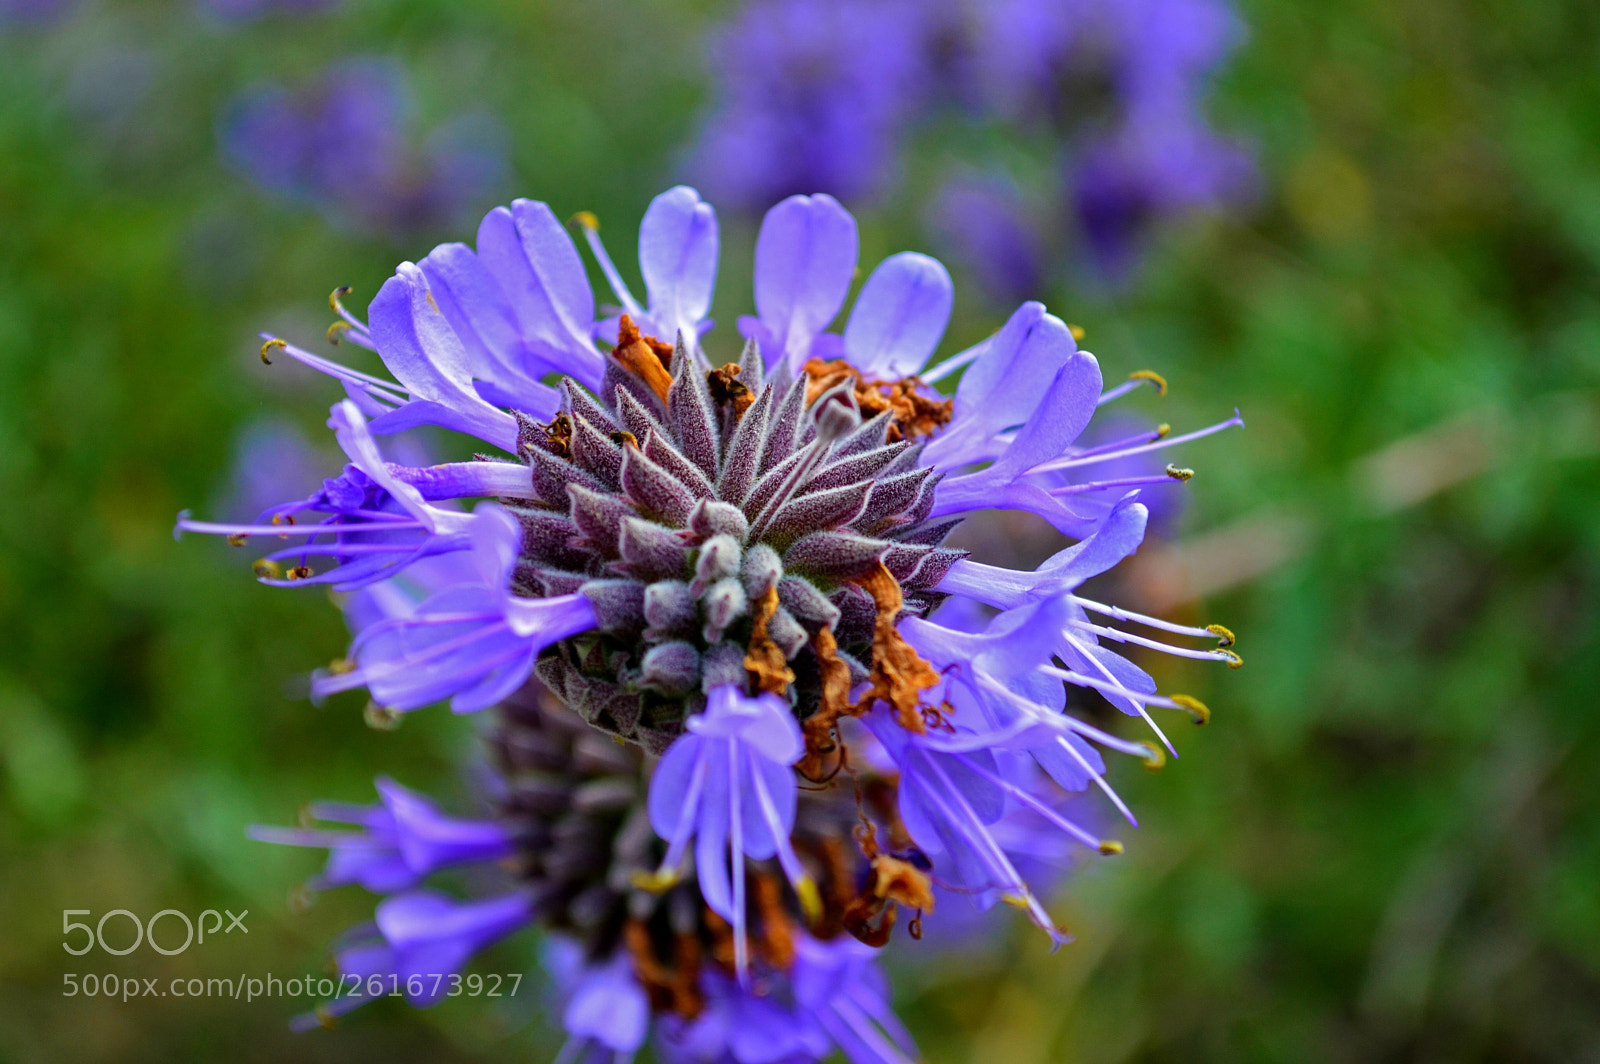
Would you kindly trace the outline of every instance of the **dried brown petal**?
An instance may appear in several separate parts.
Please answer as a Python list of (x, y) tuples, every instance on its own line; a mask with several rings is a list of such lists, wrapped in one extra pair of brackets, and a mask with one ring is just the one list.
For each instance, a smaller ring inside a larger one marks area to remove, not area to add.
[(668, 368), (672, 347), (651, 337), (643, 336), (627, 314), (622, 314), (619, 323), (619, 341), (611, 354), (624, 367), (646, 383), (665, 404), (672, 381)]
[(795, 767), (802, 776), (814, 782), (821, 782), (834, 774), (827, 766), (838, 745), (833, 730), (839, 718), (856, 712), (849, 700), (851, 683), (849, 667), (839, 658), (834, 633), (827, 627), (820, 627), (811, 641), (817, 655), (822, 681), (819, 708), (803, 722), (806, 754)]
[(877, 698), (889, 703), (899, 723), (909, 731), (920, 734), (926, 731), (921, 708), (921, 692), (938, 684), (940, 675), (901, 635), (895, 623), (903, 602), (902, 589), (881, 561), (875, 570), (853, 581), (871, 596), (877, 608), (874, 628), (870, 683), (871, 688), (857, 705), (858, 712)]
[(753, 618), (751, 638), (745, 659), (745, 666), (759, 691), (785, 696), (789, 686), (795, 678), (782, 651), (768, 634), (768, 624), (780, 606), (776, 587), (771, 587), (753, 602)]
[(892, 412), (892, 421), (888, 437), (890, 442), (932, 434), (949, 422), (953, 413), (953, 399), (932, 399), (919, 390), (920, 383), (915, 376), (888, 381), (867, 377), (843, 359), (832, 360), (810, 359), (803, 368), (808, 378), (806, 401), (808, 405), (830, 389), (846, 381), (853, 381), (855, 398), (863, 417), (870, 418), (887, 410)]

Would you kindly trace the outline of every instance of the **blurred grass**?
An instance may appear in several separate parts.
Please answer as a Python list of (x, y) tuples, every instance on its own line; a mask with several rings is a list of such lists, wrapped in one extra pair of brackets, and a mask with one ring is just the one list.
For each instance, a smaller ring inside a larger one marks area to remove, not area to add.
[[(927, 966), (902, 942), (903, 1008), (931, 1061), (1600, 1061), (1600, 778), (1585, 750), (1598, 736), (1600, 675), (1600, 138), (1600, 12), (1579, 2), (1252, 3), (1241, 8), (1252, 33), (1215, 101), (1222, 124), (1257, 138), (1266, 188), (1252, 215), (1177, 226), (1131, 291), (1115, 296), (1062, 284), (1051, 305), (1084, 327), (1109, 376), (1151, 366), (1172, 380), (1172, 395), (1133, 402), (1180, 428), (1243, 410), (1250, 428), (1195, 445), (1187, 537), (1146, 555), (1115, 592), (1132, 606), (1232, 566), (1265, 571), (1177, 611), (1235, 628), (1248, 666), (1236, 673), (1154, 661), (1164, 686), (1193, 691), (1216, 709), (1213, 726), (1177, 736), (1183, 758), (1156, 775), (1123, 766), (1117, 781), (1142, 817), (1121, 860), (1093, 864), (1059, 902), (1079, 941), (1053, 957), (1021, 927), (983, 954)], [(316, 858), (245, 841), (249, 821), (288, 822), (310, 797), (366, 800), (377, 771), (466, 800), (472, 724), (430, 711), (385, 734), (362, 725), (359, 698), (311, 708), (291, 681), (342, 650), (343, 628), (323, 596), (256, 587), (240, 552), (168, 534), (175, 511), (224, 498), (235, 437), (268, 416), (317, 433), (332, 387), (254, 356), (258, 328), (316, 339), (326, 290), (345, 282), (369, 297), (394, 264), (460, 232), (389, 241), (333, 231), (308, 210), (266, 202), (217, 160), (213, 122), (231, 93), (264, 75), (292, 81), (351, 51), (399, 55), (412, 71), (424, 117), (486, 107), (509, 129), (518, 194), (597, 212), (620, 260), (649, 196), (669, 183), (706, 91), (696, 36), (712, 9), (660, 0), (579, 5), (352, 1), (332, 14), (221, 31), (181, 3), (88, 3), (56, 30), (0, 32), (0, 855), (0, 1060), (548, 1059), (556, 1043), (529, 987), (513, 1001), (456, 1000), (423, 1014), (386, 1001), (329, 1033), (292, 1037), (283, 1020), (305, 1002), (63, 1000), (61, 974), (89, 966), (58, 951), (60, 910), (249, 908), (251, 932), (173, 957), (93, 955), (96, 970), (146, 976), (320, 972), (327, 940), (371, 911), (358, 892), (335, 892), (301, 915), (284, 898)], [(725, 218), (719, 340), (748, 301), (749, 225)], [(891, 202), (864, 216), (864, 260), (925, 241), (912, 207)], [(946, 351), (985, 334), (999, 319), (966, 286)], [(480, 972), (527, 968), (533, 947), (525, 935), (479, 963)], [(1291, 530), (1280, 559), (1262, 558), (1262, 528)]]

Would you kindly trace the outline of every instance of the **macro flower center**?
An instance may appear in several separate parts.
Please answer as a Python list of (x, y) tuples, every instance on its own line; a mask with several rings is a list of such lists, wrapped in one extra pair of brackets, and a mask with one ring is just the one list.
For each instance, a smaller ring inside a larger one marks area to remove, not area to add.
[[(939, 677), (900, 637), (894, 623), (902, 615), (922, 616), (944, 598), (933, 588), (964, 552), (941, 546), (959, 519), (929, 519), (938, 473), (919, 464), (923, 440), (949, 420), (951, 403), (922, 394), (915, 380), (877, 381), (840, 362), (813, 360), (793, 379), (766, 381), (760, 348), (752, 341), (739, 363), (713, 370), (698, 352), (647, 336), (624, 314), (599, 397), (566, 378), (563, 411), (546, 424), (526, 422), (518, 447), (531, 468), (536, 503), (510, 506), (525, 531), (515, 581), (531, 597), (581, 592), (594, 607), (600, 625), (547, 649), (536, 669), (557, 697), (593, 726), (660, 754), (705, 705), (705, 692), (724, 683), (785, 698), (805, 730), (804, 776), (824, 780), (844, 762), (833, 725), (883, 698), (910, 727), (922, 727), (921, 693)], [(868, 694), (852, 702), (851, 690), (870, 682)]]

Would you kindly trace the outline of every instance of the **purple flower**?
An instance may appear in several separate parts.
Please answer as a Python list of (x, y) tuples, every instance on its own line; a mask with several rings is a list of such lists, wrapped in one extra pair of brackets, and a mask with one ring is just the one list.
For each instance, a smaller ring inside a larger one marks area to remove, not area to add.
[(225, 21), (239, 23), (254, 21), (270, 14), (301, 15), (320, 13), (337, 5), (341, 0), (200, 0), (200, 5), (210, 14)]
[(713, 62), (720, 88), (690, 164), (709, 189), (746, 209), (761, 208), (789, 194), (819, 191), (858, 198), (884, 191), (895, 179), (903, 144), (918, 132), (952, 125), (1032, 127), (1047, 171), (1065, 159), (1063, 204), (1077, 215), (1077, 232), (1045, 240), (1040, 224), (1022, 225), (1011, 199), (984, 185), (945, 187), (924, 210), (932, 228), (1004, 299), (1036, 296), (1047, 255), (1082, 257), (1112, 281), (1126, 276), (1156, 222), (1187, 211), (1239, 202), (1250, 189), (1253, 168), (1245, 151), (1210, 129), (1202, 114), (1208, 80), (1242, 35), (1226, 0), (1003, 0), (969, 5), (947, 0), (754, 0), (713, 38)]
[[(272, 82), (250, 89), (232, 103), (221, 125), (223, 155), (264, 191), (317, 208), (336, 223), (372, 230), (403, 231), (438, 227), (455, 219), (462, 209), (497, 185), (505, 173), (504, 150), (490, 122), (481, 119), (434, 137), (424, 151), (412, 147), (409, 131), (411, 106), (404, 69), (392, 61), (359, 57), (333, 64), (315, 84), (293, 90)], [(239, 4), (229, 0), (227, 16), (240, 19), (258, 16), (268, 4)]]
[(349, 932), (336, 956), (341, 988), (351, 988), (344, 995), (291, 1023), (296, 1029), (305, 1030), (322, 1025), (370, 1001), (400, 991), (414, 1007), (431, 1007), (449, 995), (457, 975), (474, 954), (535, 921), (539, 909), (529, 894), (518, 892), (482, 901), (460, 902), (436, 892), (417, 890), (387, 898), (377, 906), (375, 920)]
[(668, 1064), (812, 1064), (838, 1048), (852, 1064), (909, 1064), (919, 1056), (913, 1039), (890, 1009), (888, 983), (872, 959), (873, 950), (845, 937), (825, 942), (801, 933), (795, 937), (795, 959), (788, 977), (759, 996), (734, 981), (709, 973), (704, 978), (707, 1002), (704, 1012), (690, 1023), (668, 1016), (656, 1038), (656, 1050)]
[(661, 872), (675, 875), (694, 838), (696, 873), (706, 904), (733, 925), (737, 970), (742, 981), (747, 977), (745, 856), (759, 861), (776, 856), (803, 904), (813, 909), (820, 904), (814, 883), (802, 868), (789, 840), (795, 817), (798, 784), (790, 767), (804, 752), (800, 731), (789, 706), (771, 694), (748, 698), (732, 685), (719, 685), (708, 691), (706, 709), (686, 722), (687, 731), (668, 748), (650, 783), (649, 806), (651, 826), (669, 844)]
[[(273, 339), (264, 347), (317, 367), (346, 388), (329, 421), (350, 464), (308, 498), (272, 507), (252, 526), (179, 521), (179, 529), (300, 539), (260, 564), (298, 561), (283, 583), (316, 579), (305, 558), (331, 557), (324, 579), (351, 590), (349, 658), (313, 678), (315, 697), (365, 687), (376, 704), (402, 712), (447, 699), (458, 713), (495, 708), (496, 825), (450, 821), (410, 792), (385, 789), (383, 809), (321, 809), (363, 828), (345, 835), (268, 831), (260, 836), (333, 850), (324, 880), (408, 891), (439, 866), (503, 858), (525, 889), (465, 906), (425, 892), (396, 895), (339, 951), (342, 967), (369, 980), (329, 1012), (355, 1007), (382, 981), (457, 971), (474, 950), (534, 918), (579, 940), (583, 963), (568, 974), (566, 1061), (630, 1057), (653, 1019), (664, 1058), (758, 1064), (816, 1060), (838, 1047), (856, 1064), (899, 1064), (915, 1053), (867, 951), (888, 942), (901, 909), (935, 920), (938, 892), (1014, 903), (1061, 942), (1040, 892), (1070, 843), (1104, 854), (1121, 851), (1070, 798), (1093, 787), (1133, 820), (1107, 779), (1106, 748), (1156, 764), (1160, 749), (1111, 735), (1066, 713), (1069, 686), (1095, 693), (1153, 726), (1152, 706), (1208, 716), (1200, 702), (1168, 693), (1109, 645), (1127, 643), (1238, 665), (1228, 630), (1174, 625), (1079, 596), (1082, 582), (1113, 567), (1140, 545), (1148, 519), (1139, 488), (1191, 474), (1105, 475), (1098, 472), (1240, 423), (1235, 418), (1181, 437), (1160, 429), (1080, 443), (1099, 406), (1159, 377), (1142, 372), (1106, 391), (1099, 364), (1040, 303), (1024, 304), (993, 337), (930, 368), (952, 310), (953, 286), (942, 264), (916, 251), (894, 254), (872, 269), (836, 333), (860, 251), (854, 219), (830, 196), (791, 197), (770, 210), (757, 240), (754, 314), (737, 362), (713, 367), (706, 342), (719, 246), (715, 213), (691, 188), (658, 196), (640, 228), (643, 303), (622, 282), (589, 216), (579, 220), (623, 313), (599, 310), (575, 244), (547, 205), (521, 200), (486, 217), (474, 248), (450, 244), (396, 270), (362, 321), (332, 299), (344, 337), (375, 350), (395, 380), (364, 374)], [(1029, 573), (991, 566), (943, 543), (965, 513), (996, 507), (1038, 512), (1079, 541)], [(422, 467), (385, 461), (374, 436), (424, 425), (461, 431), (513, 456)], [(1203, 651), (1132, 633), (1127, 624), (1222, 644)], [(425, 1004), (440, 992), (420, 985), (405, 992)], [(863, 797), (834, 783), (848, 768)], [(953, 397), (935, 387), (960, 372)]]
[(790, 197), (768, 211), (758, 237), (755, 268), (756, 318), (740, 318), (741, 333), (761, 344), (769, 368), (797, 374), (809, 358), (844, 358), (863, 375), (890, 380), (913, 375), (921, 369), (941, 339), (953, 305), (953, 287), (947, 271), (938, 261), (916, 252), (902, 252), (883, 261), (863, 284), (842, 337), (823, 332), (841, 310), (856, 268), (858, 239), (855, 221), (833, 197), (822, 195)]
[(558, 1059), (558, 1064), (613, 1064), (630, 1061), (646, 1040), (650, 1029), (650, 1003), (633, 972), (629, 958), (622, 952), (600, 963), (587, 963), (580, 957), (581, 950), (568, 940), (558, 939), (547, 946), (544, 959), (566, 1000), (561, 1021), (570, 1038)]
[(249, 834), (258, 841), (327, 848), (330, 856), (324, 874), (310, 884), (314, 890), (355, 883), (379, 894), (408, 890), (439, 869), (454, 865), (497, 860), (512, 854), (512, 841), (504, 827), (493, 822), (460, 820), (443, 815), (431, 801), (383, 776), (376, 781), (382, 805), (362, 806), (340, 803), (315, 803), (310, 808), (310, 815), (319, 820), (359, 825), (361, 832), (346, 832), (254, 826)]
[(597, 626), (598, 620), (589, 600), (579, 593), (535, 599), (512, 595), (509, 585), (523, 534), (518, 522), (502, 508), (486, 503), (472, 515), (469, 534), (478, 571), (471, 580), (435, 593), (410, 613), (374, 623), (361, 631), (350, 648), (354, 667), (317, 676), (311, 688), (315, 697), (363, 686), (386, 708), (403, 712), (449, 698), (455, 712), (473, 712), (499, 702), (525, 683), (540, 652), (553, 643)]
[(77, 0), (0, 0), (0, 30), (18, 26), (25, 27), (45, 27), (60, 21), (70, 14), (77, 5)]
[[(355, 402), (347, 400), (333, 406), (328, 423), (351, 462), (340, 476), (324, 481), (322, 488), (304, 500), (268, 508), (255, 523), (217, 523), (196, 521), (181, 513), (176, 529), (226, 535), (240, 545), (251, 536), (305, 537), (299, 544), (274, 551), (256, 564), (263, 583), (280, 584), (299, 582), (332, 583), (337, 590), (352, 590), (393, 575), (422, 559), (470, 548), (467, 530), (473, 517), (456, 509), (434, 506), (427, 500), (486, 495), (514, 496), (530, 494), (523, 468), (510, 463), (480, 462), (444, 465), (418, 469), (385, 463)], [(312, 558), (332, 557), (334, 568), (319, 572), (308, 565)], [(301, 523), (306, 515), (327, 515), (317, 522)], [(297, 562), (284, 578), (282, 562)]]
[(714, 38), (710, 65), (720, 78), (719, 103), (703, 131), (692, 165), (710, 191), (747, 210), (761, 209), (789, 195), (819, 191), (850, 198), (867, 197), (882, 187), (893, 171), (902, 128), (916, 108), (931, 75), (924, 41), (930, 30), (929, 6), (914, 0), (756, 0)]
[(966, 179), (947, 182), (925, 211), (926, 224), (960, 260), (991, 300), (1004, 304), (1041, 297), (1045, 282), (1045, 250), (1037, 225), (1028, 218), (1017, 189), (1004, 179)]

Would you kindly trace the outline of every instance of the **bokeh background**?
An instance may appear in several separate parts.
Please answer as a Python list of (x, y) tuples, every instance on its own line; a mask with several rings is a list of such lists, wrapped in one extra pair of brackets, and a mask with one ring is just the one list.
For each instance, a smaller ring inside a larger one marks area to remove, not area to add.
[[(260, 364), (258, 329), (322, 344), (328, 289), (349, 283), (359, 310), (397, 262), (471, 233), (482, 210), (519, 194), (594, 213), (624, 269), (648, 197), (688, 177), (724, 208), (715, 351), (748, 303), (751, 243), (761, 207), (791, 190), (836, 189), (863, 221), (863, 263), (907, 247), (943, 255), (959, 292), (945, 355), (983, 337), (1026, 295), (1082, 326), (1109, 379), (1154, 368), (1172, 384), (1125, 399), (1131, 413), (1191, 428), (1242, 409), (1248, 425), (1180, 452), (1198, 472), (1116, 588), (1119, 602), (1235, 629), (1246, 666), (1239, 672), (1146, 660), (1166, 688), (1194, 691), (1215, 709), (1213, 725), (1177, 733), (1182, 758), (1157, 774), (1121, 765), (1114, 780), (1142, 816), (1124, 857), (1087, 866), (1053, 902), (1079, 940), (1055, 955), (1018, 920), (956, 945), (896, 943), (897, 1003), (932, 1061), (1600, 1061), (1600, 618), (1600, 9), (1581, 1), (1443, 0), (1131, 4), (1142, 22), (1088, 3), (987, 5), (1021, 14), (976, 45), (937, 25), (918, 59), (903, 29), (936, 5), (712, 0), (0, 0), (0, 1059), (8, 1061), (544, 1061), (559, 1047), (535, 981), (510, 999), (455, 999), (425, 1013), (385, 1000), (326, 1032), (289, 1034), (302, 1001), (64, 999), (64, 973), (159, 977), (323, 973), (330, 938), (371, 911), (356, 888), (296, 900), (318, 856), (247, 841), (249, 822), (289, 823), (309, 798), (368, 801), (378, 771), (472, 808), (474, 722), (422, 711), (391, 732), (366, 726), (359, 697), (310, 706), (303, 676), (342, 651), (345, 631), (324, 594), (257, 587), (240, 551), (169, 533), (179, 508), (234, 518), (304, 490), (338, 467), (320, 423), (335, 387), (287, 362)], [(247, 928), (172, 957), (63, 953), (61, 911), (248, 909)], [(1023, 76), (1048, 32), (1024, 18), (1034, 8), (1095, 27), (1037, 81)], [(475, 971), (531, 970), (538, 945), (525, 933), (477, 961)], [(996, 550), (1049, 550), (1037, 528), (1014, 523)], [(813, 108), (799, 132), (772, 125), (782, 108)]]

